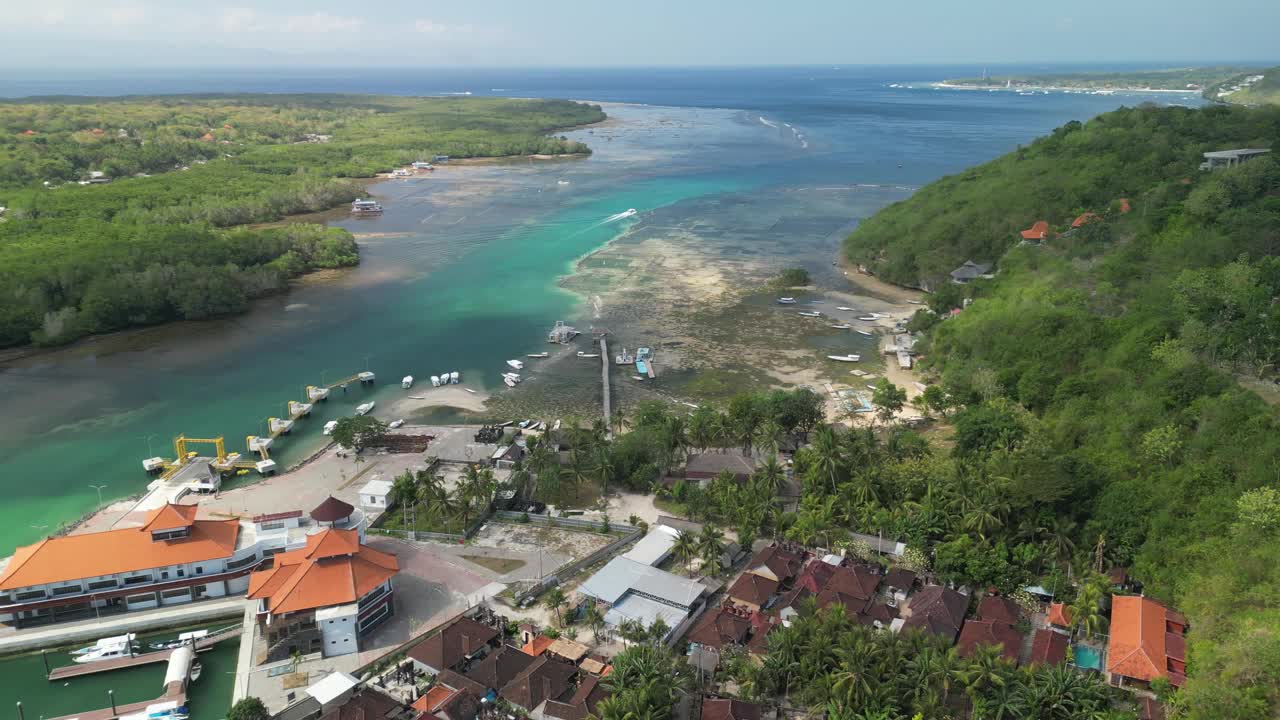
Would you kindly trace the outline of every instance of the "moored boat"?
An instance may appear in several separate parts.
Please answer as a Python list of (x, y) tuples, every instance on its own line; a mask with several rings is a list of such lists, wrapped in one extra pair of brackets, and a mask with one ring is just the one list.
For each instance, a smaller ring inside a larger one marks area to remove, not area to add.
[(847, 324), (834, 324), (829, 326), (834, 329), (840, 329), (844, 330), (851, 329), (851, 326)]
[(777, 299), (777, 304), (795, 304), (796, 300), (792, 297), (781, 297)]
[(323, 427), (323, 435), (327, 436), (331, 435), (333, 431), (337, 426), (337, 420), (330, 420), (325, 423)]
[(545, 358), (549, 357), (549, 353), (545, 352), (538, 353), (531, 353), (526, 356), (532, 358)]
[(868, 337), (872, 337), (875, 336), (871, 332), (864, 330), (857, 330), (858, 333)]
[(814, 318), (821, 317), (821, 312), (814, 311), (812, 312), (806, 312), (802, 311), (797, 314), (804, 317)]
[(516, 381), (509, 377), (504, 377), (503, 379), (505, 384), (509, 387), (514, 388), (516, 385)]
[(521, 361), (514, 359), (510, 359), (505, 362), (512, 368), (518, 370), (523, 369), (524, 363)]
[(860, 362), (860, 356), (855, 354), (849, 354), (847, 355), (828, 355), (827, 357), (832, 360), (843, 362)]
[(457, 371), (451, 371), (449, 375), (449, 379), (451, 384), (460, 384), (460, 373)]
[(351, 203), (351, 213), (354, 215), (376, 215), (383, 213), (383, 207), (376, 201), (372, 199), (357, 199)]
[(433, 387), (439, 387), (441, 383), (440, 382), (440, 378), (436, 375), (431, 375), (430, 378)]
[(854, 308), (843, 306), (837, 306), (837, 309), (843, 311), (852, 311), (853, 309)]
[(358, 405), (355, 410), (356, 415), (361, 416), (367, 415), (375, 407), (376, 403), (375, 401), (369, 401), (369, 402)]
[(600, 357), (599, 353), (587, 353), (580, 351), (577, 352), (577, 357), (582, 358), (598, 358)]

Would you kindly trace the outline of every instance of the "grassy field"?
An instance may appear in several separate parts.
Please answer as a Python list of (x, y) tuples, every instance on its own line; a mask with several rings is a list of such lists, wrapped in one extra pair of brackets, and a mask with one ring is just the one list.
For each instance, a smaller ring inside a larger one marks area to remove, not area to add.
[(1234, 104), (1253, 106), (1267, 104), (1280, 104), (1280, 66), (1268, 69), (1245, 72), (1234, 76), (1207, 89), (1204, 94), (1207, 99)]

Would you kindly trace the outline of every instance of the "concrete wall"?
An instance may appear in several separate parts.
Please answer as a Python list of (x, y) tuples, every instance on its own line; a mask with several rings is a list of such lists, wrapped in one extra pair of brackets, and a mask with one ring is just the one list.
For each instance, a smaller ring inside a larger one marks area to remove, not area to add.
[(326, 616), (318, 621), (321, 631), (324, 646), (322, 650), (324, 657), (333, 657), (357, 652), (358, 648), (356, 613), (352, 613), (334, 617)]

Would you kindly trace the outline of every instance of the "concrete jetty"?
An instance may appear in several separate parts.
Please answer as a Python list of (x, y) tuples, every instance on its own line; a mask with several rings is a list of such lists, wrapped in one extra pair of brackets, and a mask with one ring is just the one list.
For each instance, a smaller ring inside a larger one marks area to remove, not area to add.
[(602, 365), (602, 399), (603, 417), (606, 428), (610, 428), (612, 422), (610, 380), (609, 371), (611, 363), (611, 358), (607, 344), (607, 337), (603, 334), (599, 336), (600, 354)]

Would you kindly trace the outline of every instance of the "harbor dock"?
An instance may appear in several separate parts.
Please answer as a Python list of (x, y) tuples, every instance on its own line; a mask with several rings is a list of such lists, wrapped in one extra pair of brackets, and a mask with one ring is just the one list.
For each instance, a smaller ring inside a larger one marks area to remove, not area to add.
[(608, 428), (612, 426), (611, 399), (609, 370), (610, 366), (610, 355), (608, 349), (606, 336), (602, 334), (599, 337), (600, 353), (602, 368), (602, 404), (605, 427)]
[[(49, 681), (57, 681), (115, 670), (135, 667), (169, 661), (175, 652), (184, 648), (179, 648), (147, 652), (131, 656), (54, 668), (48, 672), (47, 677)], [(212, 649), (217, 643), (240, 635), (243, 630), (242, 625), (234, 625), (195, 641), (194, 648), (197, 653)]]

